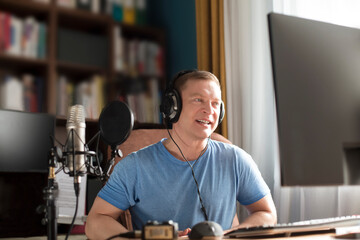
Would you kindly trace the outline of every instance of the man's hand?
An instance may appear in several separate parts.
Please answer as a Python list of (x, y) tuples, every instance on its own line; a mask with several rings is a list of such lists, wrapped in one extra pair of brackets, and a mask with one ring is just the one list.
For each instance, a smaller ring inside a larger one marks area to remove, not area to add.
[(182, 231), (178, 231), (178, 236), (180, 237), (188, 235), (191, 231), (191, 230), (192, 229), (188, 228)]

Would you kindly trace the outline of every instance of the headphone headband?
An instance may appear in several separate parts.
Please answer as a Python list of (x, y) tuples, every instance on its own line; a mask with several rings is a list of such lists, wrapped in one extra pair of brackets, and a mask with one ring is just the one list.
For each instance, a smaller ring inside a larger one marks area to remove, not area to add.
[(175, 84), (176, 80), (185, 75), (189, 73), (195, 72), (199, 70), (196, 69), (192, 69), (188, 70), (183, 70), (175, 74), (175, 75), (169, 83), (167, 89), (167, 91), (171, 91), (175, 89)]

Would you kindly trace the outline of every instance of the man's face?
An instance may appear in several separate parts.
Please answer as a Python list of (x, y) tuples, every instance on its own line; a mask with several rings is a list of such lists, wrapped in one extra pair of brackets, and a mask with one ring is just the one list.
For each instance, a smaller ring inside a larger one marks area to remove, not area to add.
[(200, 140), (209, 137), (216, 128), (218, 123), (221, 101), (221, 91), (217, 83), (211, 80), (188, 80), (181, 91), (182, 104), (182, 108), (179, 120), (176, 124), (181, 131)]

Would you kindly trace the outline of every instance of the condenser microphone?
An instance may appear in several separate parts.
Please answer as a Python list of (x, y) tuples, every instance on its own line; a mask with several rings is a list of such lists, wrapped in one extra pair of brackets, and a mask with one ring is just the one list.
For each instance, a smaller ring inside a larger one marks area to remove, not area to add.
[(84, 152), (85, 150), (85, 130), (86, 126), (85, 121), (84, 107), (81, 105), (75, 105), (70, 108), (66, 125), (67, 132), (68, 136), (67, 147), (66, 152), (67, 150), (67, 166), (70, 172), (69, 175), (75, 177), (74, 182), (80, 183), (80, 176), (82, 176), (86, 173), (85, 156)]

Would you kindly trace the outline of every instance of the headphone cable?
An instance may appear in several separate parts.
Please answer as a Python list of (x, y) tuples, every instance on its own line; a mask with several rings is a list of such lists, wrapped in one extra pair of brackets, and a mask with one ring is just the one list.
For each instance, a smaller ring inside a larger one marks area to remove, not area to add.
[(193, 178), (195, 182), (197, 189), (197, 191), (201, 206), (201, 209), (204, 215), (206, 221), (208, 221), (208, 216), (205, 208), (201, 197), (198, 183), (194, 172), (193, 165), (195, 165), (200, 157), (205, 151), (207, 149), (208, 143), (210, 138), (209, 137), (207, 143), (205, 147), (201, 152), (199, 156), (196, 160), (192, 166), (190, 163), (184, 155), (181, 149), (175, 141), (170, 133), (169, 129), (167, 127), (167, 131), (171, 139), (174, 143), (176, 145), (185, 161), (187, 162), (191, 169)]

